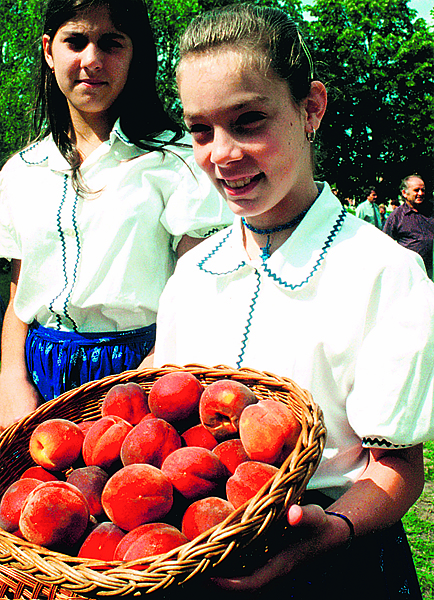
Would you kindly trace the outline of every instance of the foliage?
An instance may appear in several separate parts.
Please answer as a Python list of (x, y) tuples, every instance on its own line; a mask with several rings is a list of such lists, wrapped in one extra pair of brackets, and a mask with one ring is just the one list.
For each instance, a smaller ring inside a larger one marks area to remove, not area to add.
[(330, 98), (329, 107), (322, 126), (323, 142), (320, 165), (330, 182), (336, 182), (341, 193), (346, 196), (356, 195), (367, 185), (380, 184), (386, 197), (395, 197), (401, 176), (419, 171), (427, 179), (431, 175), (434, 152), (434, 99), (432, 95), (432, 85), (434, 81), (433, 37), (423, 19), (414, 20), (415, 12), (408, 8), (406, 0), (316, 0), (309, 12), (317, 19), (311, 23), (310, 34), (322, 76), (328, 84)]
[[(420, 173), (431, 190), (434, 176), (434, 98), (432, 92), (434, 80), (434, 36), (423, 19), (415, 19), (416, 13), (409, 8), (407, 0), (310, 0), (310, 7), (300, 0), (254, 0), (254, 3), (277, 6), (289, 12), (300, 25), (312, 48), (319, 67), (319, 76), (326, 82), (329, 92), (329, 105), (321, 130), (318, 155), (318, 175), (338, 188), (341, 197), (354, 196), (360, 200), (364, 186), (376, 183), (385, 199), (396, 196), (399, 178), (413, 172)], [(33, 75), (37, 62), (38, 34), (41, 24), (41, 0), (4, 0), (0, 7), (1, 79), (0, 110), (0, 163), (21, 146), (28, 136), (34, 86)], [(147, 0), (159, 57), (158, 87), (165, 106), (180, 118), (181, 113), (174, 83), (178, 36), (193, 16), (211, 7), (233, 3), (227, 0)], [(309, 11), (311, 17), (302, 22), (303, 9)]]
[(34, 95), (34, 75), (38, 64), (39, 38), (38, 33), (41, 26), (41, 3), (37, 0), (3, 0), (0, 6), (0, 79), (1, 83), (0, 104), (0, 163), (3, 163), (6, 158), (21, 147), (27, 140), (30, 134), (31, 112)]

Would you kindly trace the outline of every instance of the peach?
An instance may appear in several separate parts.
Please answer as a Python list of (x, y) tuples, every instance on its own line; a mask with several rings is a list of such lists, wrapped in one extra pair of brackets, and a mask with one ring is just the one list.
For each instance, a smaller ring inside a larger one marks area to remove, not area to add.
[(71, 421), (64, 419), (57, 418), (47, 420), (39, 424), (32, 433), (29, 442), (29, 448), (30, 454), (35, 463), (50, 471), (61, 471), (69, 467), (77, 460), (81, 453), (84, 436), (78, 425)]
[(153, 385), (150, 391), (148, 401), (151, 411), (154, 415), (171, 423), (185, 420), (195, 413), (198, 409), (200, 397), (203, 391), (203, 386), (195, 376), (188, 372), (181, 371), (168, 373), (159, 378)]
[(103, 490), (101, 501), (104, 509), (110, 520), (124, 530), (129, 531), (145, 523), (162, 519), (171, 509), (173, 502), (173, 487), (167, 476), (154, 466), (145, 464), (135, 464), (125, 466), (111, 476)]
[(213, 449), (213, 451), (228, 470), (230, 474), (234, 473), (238, 465), (250, 459), (246, 452), (240, 439), (238, 438), (234, 438), (223, 441)]
[(0, 507), (0, 519), (2, 529), (12, 533), (19, 528), (19, 520), (22, 508), (26, 499), (30, 492), (40, 485), (41, 481), (35, 478), (24, 478), (12, 483), (6, 490), (1, 498)]
[(122, 556), (119, 560), (130, 561), (166, 553), (188, 542), (187, 537), (174, 526), (164, 523), (149, 523), (141, 526), (127, 534), (120, 543)]
[(40, 483), (27, 497), (22, 509), (19, 521), (19, 527), (25, 539), (33, 543), (50, 548), (62, 546), (71, 546), (79, 540), (86, 530), (89, 520), (89, 511), (87, 502), (82, 493), (74, 486), (66, 482), (58, 481)]
[(241, 414), (245, 407), (255, 403), (258, 401), (252, 390), (243, 384), (239, 382), (231, 380), (217, 380), (208, 386), (204, 391), (201, 397), (199, 405), (199, 414), (201, 422), (219, 442), (238, 434), (238, 425)]
[(228, 501), (236, 508), (237, 508), (255, 496), (256, 494), (278, 471), (277, 467), (256, 461), (248, 461), (240, 464), (233, 475), (227, 480), (226, 487), (226, 493)]
[(182, 533), (190, 540), (192, 540), (202, 533), (210, 529), (221, 522), (226, 518), (234, 511), (234, 507), (227, 501), (221, 498), (209, 496), (205, 498), (197, 500), (190, 505), (185, 512), (182, 521)]
[(102, 491), (109, 478), (108, 473), (101, 468), (95, 465), (94, 465), (84, 467), (75, 469), (67, 476), (67, 482), (77, 487), (82, 492), (88, 503), (90, 514), (96, 517), (103, 515), (104, 511), (101, 502)]
[(26, 478), (30, 478), (37, 479), (41, 481), (55, 481), (60, 479), (53, 473), (48, 471), (39, 465), (34, 466), (30, 467), (24, 471), (20, 478), (21, 479)]
[(181, 436), (184, 442), (188, 446), (194, 446), (203, 447), (212, 450), (217, 446), (217, 441), (211, 433), (201, 424), (196, 425), (191, 427), (184, 432)]
[(165, 458), (172, 452), (182, 446), (181, 437), (173, 426), (164, 420), (156, 417), (151, 419), (144, 419), (130, 431), (123, 441), (120, 454), (121, 459), (124, 466), (136, 463), (145, 463), (160, 468)]
[(126, 436), (134, 428), (131, 424), (120, 417), (116, 415), (110, 415), (101, 418), (91, 427), (84, 438), (83, 447), (83, 458), (86, 466), (95, 465), (105, 469), (110, 468), (114, 463), (120, 459), (120, 453), (122, 444)]
[(102, 416), (113, 415), (119, 416), (133, 425), (137, 425), (145, 415), (150, 413), (147, 399), (147, 395), (144, 389), (139, 384), (132, 382), (124, 384), (118, 384), (110, 388), (103, 400), (101, 408), (101, 412)]
[(104, 561), (110, 561), (114, 560), (115, 551), (119, 543), (126, 535), (123, 530), (111, 522), (101, 522), (96, 528), (91, 531), (82, 544), (78, 553), (78, 557), (84, 558), (97, 559)]
[(96, 421), (97, 419), (95, 420), (85, 421), (78, 423), (79, 428), (80, 428), (83, 433), (84, 437), (86, 435), (88, 431)]
[(271, 400), (261, 400), (257, 404), (246, 407), (240, 418), (240, 437), (247, 454), (252, 460), (264, 462), (271, 464), (281, 464), (294, 448), (296, 444), (302, 427), (292, 412), (284, 403)]
[(173, 487), (179, 491), (183, 497), (193, 500), (215, 493), (226, 474), (226, 469), (214, 453), (206, 448), (196, 447), (183, 447), (171, 453), (164, 461), (161, 470), (168, 478), (172, 483)]

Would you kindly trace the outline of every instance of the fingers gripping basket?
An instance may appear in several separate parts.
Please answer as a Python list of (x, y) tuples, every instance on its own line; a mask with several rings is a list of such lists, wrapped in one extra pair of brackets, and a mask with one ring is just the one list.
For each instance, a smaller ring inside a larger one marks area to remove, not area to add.
[(101, 597), (139, 595), (173, 587), (192, 579), (205, 571), (212, 576), (212, 569), (235, 551), (239, 551), (258, 539), (285, 511), (290, 505), (299, 501), (321, 458), (326, 434), (321, 410), (313, 401), (309, 393), (299, 387), (291, 380), (268, 373), (247, 369), (234, 370), (224, 366), (210, 367), (188, 364), (185, 368), (167, 364), (164, 368), (127, 372), (86, 384), (43, 405), (39, 409), (4, 432), (0, 439), (0, 494), (33, 463), (28, 451), (30, 435), (38, 424), (50, 418), (63, 418), (78, 422), (98, 418), (103, 397), (114, 384), (132, 382), (140, 384), (148, 392), (159, 377), (171, 371), (187, 370), (195, 375), (205, 386), (219, 379), (230, 378), (251, 387), (259, 399), (271, 399), (288, 405), (301, 423), (302, 430), (296, 447), (276, 474), (253, 499), (235, 511), (222, 523), (188, 543), (166, 554), (133, 562), (104, 562), (73, 557), (48, 550), (20, 539), (0, 529), (0, 597), (19, 597), (63, 600), (72, 597)]

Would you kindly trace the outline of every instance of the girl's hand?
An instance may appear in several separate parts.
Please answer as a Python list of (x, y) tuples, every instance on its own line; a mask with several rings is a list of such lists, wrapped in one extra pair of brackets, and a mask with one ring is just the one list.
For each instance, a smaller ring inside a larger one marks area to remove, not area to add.
[(14, 377), (9, 378), (6, 374), (2, 373), (0, 375), (0, 432), (35, 410), (40, 402), (40, 397), (38, 392), (34, 386), (28, 380)]
[(346, 543), (349, 535), (349, 528), (342, 519), (327, 515), (321, 507), (316, 505), (308, 505), (301, 507), (293, 504), (288, 511), (288, 522), (294, 529), (294, 543), (285, 550), (274, 556), (262, 567), (255, 571), (252, 575), (240, 578), (229, 579), (217, 578), (213, 579), (214, 583), (221, 588), (234, 591), (252, 591), (260, 588), (276, 578), (290, 573), (294, 568), (321, 553)]

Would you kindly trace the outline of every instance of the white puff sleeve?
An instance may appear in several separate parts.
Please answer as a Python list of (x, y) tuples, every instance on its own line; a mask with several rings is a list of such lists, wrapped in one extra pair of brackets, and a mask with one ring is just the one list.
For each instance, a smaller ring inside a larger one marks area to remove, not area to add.
[(364, 447), (398, 448), (417, 444), (434, 438), (434, 285), (423, 273), (410, 253), (407, 262), (385, 270), (377, 282), (372, 294), (366, 321), (366, 333), (356, 363), (354, 386), (347, 399), (347, 413), (350, 424), (362, 440)]

